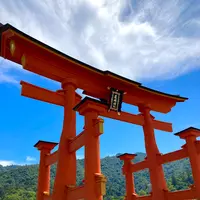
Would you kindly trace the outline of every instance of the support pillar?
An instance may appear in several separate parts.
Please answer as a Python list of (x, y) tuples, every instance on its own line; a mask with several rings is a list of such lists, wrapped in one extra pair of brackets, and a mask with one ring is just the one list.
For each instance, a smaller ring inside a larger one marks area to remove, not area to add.
[(85, 199), (90, 200), (101, 200), (103, 199), (100, 193), (97, 193), (96, 182), (96, 178), (95, 174), (101, 174), (100, 155), (100, 146), (99, 135), (96, 135), (95, 123), (96, 123), (98, 116), (97, 112), (88, 110), (85, 114), (85, 131), (86, 129), (85, 136)]
[(103, 134), (103, 119), (99, 118), (98, 119), (99, 112), (100, 113), (105, 109), (102, 109), (99, 105), (97, 100), (92, 99), (88, 97), (85, 97), (79, 104), (75, 106), (74, 110), (78, 111), (80, 115), (83, 115), (85, 119), (84, 133), (85, 153), (85, 166), (84, 195), (84, 199), (87, 200), (103, 200), (103, 197), (106, 193), (105, 184), (106, 186), (106, 180), (105, 176), (101, 174), (100, 153), (100, 135)]
[(50, 166), (45, 164), (46, 158), (50, 153), (53, 148), (58, 144), (56, 143), (54, 143), (42, 141), (38, 141), (34, 146), (35, 147), (40, 151), (40, 158), (39, 171), (38, 178), (37, 195), (37, 200), (44, 200), (44, 193), (49, 194), (50, 192)]
[(134, 181), (134, 177), (132, 172), (131, 169), (132, 163), (133, 165), (132, 160), (138, 155), (134, 154), (124, 154), (117, 157), (124, 161), (123, 170), (123, 174), (125, 175), (126, 191), (126, 198), (124, 199), (129, 200), (136, 200), (137, 194), (136, 196)]
[(184, 130), (180, 132), (175, 134), (176, 136), (177, 134), (180, 138), (185, 140), (186, 142), (186, 144), (182, 147), (185, 148), (186, 148), (188, 153), (189, 158), (192, 170), (193, 177), (194, 181), (194, 186), (196, 193), (196, 198), (200, 198), (200, 162), (197, 147), (196, 149), (197, 137), (199, 137), (200, 135), (200, 130), (192, 127), (189, 128)]
[(77, 185), (76, 184), (76, 153), (74, 152), (70, 153), (69, 150), (69, 142), (68, 144), (69, 139), (74, 138), (76, 135), (76, 114), (74, 110), (73, 109), (76, 103), (76, 92), (75, 94), (76, 86), (76, 82), (72, 79), (66, 79), (62, 84), (64, 96), (65, 97), (64, 112), (64, 117), (63, 128), (60, 140), (58, 152), (58, 158), (56, 174), (55, 178), (54, 187), (52, 198), (52, 200), (65, 200), (65, 189), (68, 185), (69, 187)]
[(149, 169), (150, 177), (152, 188), (152, 200), (163, 200), (164, 198), (164, 191), (168, 190), (167, 189), (167, 186), (162, 165), (158, 164), (157, 160), (158, 156), (162, 156), (161, 155), (157, 146), (155, 137), (153, 123), (152, 124), (153, 117), (150, 113), (150, 108), (147, 106), (139, 106), (139, 110), (142, 114), (144, 118), (144, 122), (143, 129), (144, 131), (145, 145), (147, 157), (147, 160), (149, 164)]

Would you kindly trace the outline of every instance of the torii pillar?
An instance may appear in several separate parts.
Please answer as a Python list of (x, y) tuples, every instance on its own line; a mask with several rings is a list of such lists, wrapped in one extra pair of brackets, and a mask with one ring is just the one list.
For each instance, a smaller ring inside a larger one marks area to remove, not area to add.
[(103, 195), (105, 195), (105, 186), (106, 178), (101, 173), (100, 152), (100, 136), (103, 132), (103, 119), (99, 118), (98, 117), (99, 113), (101, 110), (95, 100), (89, 100), (85, 99), (74, 108), (76, 110), (81, 114), (79, 115), (83, 115), (85, 119), (84, 133), (85, 153), (85, 173), (84, 190), (85, 190), (84, 194), (84, 199), (89, 200), (103, 200)]
[(76, 93), (75, 91), (77, 87), (76, 85), (76, 81), (73, 79), (67, 79), (62, 82), (63, 93), (64, 95), (64, 117), (63, 128), (60, 140), (58, 152), (58, 158), (56, 174), (55, 179), (53, 192), (52, 196), (52, 200), (65, 200), (65, 188), (69, 186), (75, 186), (76, 184), (76, 152), (69, 152), (69, 141), (70, 139), (75, 137), (76, 135), (76, 114), (74, 110), (73, 109), (76, 103)]
[(37, 196), (37, 200), (44, 200), (44, 193), (49, 194), (50, 190), (50, 165), (46, 165), (46, 157), (50, 154), (51, 150), (59, 143), (48, 142), (44, 141), (39, 141), (33, 146), (36, 147), (39, 151), (40, 149), (40, 162), (39, 166), (38, 183)]
[(123, 154), (117, 157), (119, 158), (119, 159), (124, 161), (123, 170), (123, 174), (125, 175), (126, 189), (126, 198), (124, 199), (129, 200), (136, 200), (137, 195), (136, 195), (134, 182), (134, 178), (133, 173), (131, 169), (133, 162), (132, 164), (132, 160), (138, 155), (136, 154), (130, 154), (124, 153), (126, 154)]
[(191, 165), (194, 182), (194, 186), (196, 193), (197, 197), (200, 198), (200, 162), (199, 158), (200, 158), (196, 143), (197, 144), (198, 144), (197, 137), (199, 137), (200, 135), (200, 129), (195, 128), (191, 127), (175, 134), (176, 135), (180, 137), (180, 138), (185, 140), (186, 142), (186, 144), (181, 148), (185, 148), (187, 150), (190, 162)]
[(164, 191), (167, 191), (167, 186), (162, 165), (158, 164), (158, 157), (161, 156), (161, 155), (157, 146), (154, 132), (153, 121), (154, 117), (150, 114), (150, 106), (140, 105), (139, 110), (142, 114), (144, 118), (144, 123), (143, 128), (145, 141), (145, 145), (147, 157), (147, 161), (149, 165), (149, 169), (150, 177), (152, 188), (152, 200), (164, 200)]

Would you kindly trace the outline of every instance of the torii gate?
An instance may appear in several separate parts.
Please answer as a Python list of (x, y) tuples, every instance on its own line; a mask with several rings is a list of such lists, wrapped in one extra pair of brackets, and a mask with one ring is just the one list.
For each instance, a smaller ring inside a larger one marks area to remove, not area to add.
[[(40, 141), (35, 145), (41, 152), (40, 168), (38, 182), (37, 200), (43, 200), (47, 199), (56, 200), (76, 200), (80, 199), (95, 200), (101, 200), (105, 192), (105, 178), (101, 173), (100, 167), (99, 144), (99, 137), (103, 132), (103, 120), (98, 116), (102, 116), (142, 126), (144, 131), (145, 139), (145, 143), (148, 159), (151, 163), (156, 163), (157, 158), (160, 154), (156, 144), (154, 133), (154, 129), (170, 132), (172, 132), (172, 124), (155, 120), (149, 111), (154, 111), (164, 113), (168, 113), (177, 102), (183, 102), (187, 99), (176, 95), (171, 95), (150, 89), (143, 86), (139, 83), (125, 78), (108, 71), (102, 71), (88, 65), (66, 55), (52, 48), (29, 36), (10, 25), (7, 24), (0, 27), (0, 55), (5, 58), (22, 65), (24, 69), (61, 83), (61, 90), (55, 92), (38, 87), (22, 81), (22, 95), (28, 97), (64, 107), (64, 116), (63, 129), (60, 140), (58, 152), (50, 153), (57, 143), (52, 143)], [(165, 196), (164, 192), (167, 188), (161, 163), (150, 166), (150, 176), (152, 184), (152, 200), (164, 200)], [(85, 145), (85, 185), (78, 187), (76, 185), (76, 150)], [(49, 193), (50, 165), (57, 162), (57, 168), (54, 186), (52, 195)], [(85, 117), (85, 125), (82, 133), (76, 136), (76, 111)], [(122, 101), (138, 107), (140, 113), (137, 115), (121, 111), (120, 108)], [(84, 94), (101, 100), (95, 100), (91, 98), (87, 97), (83, 100), (76, 92), (77, 87), (84, 90)], [(110, 102), (112, 92), (118, 93), (114, 102)], [(120, 112), (119, 116), (116, 111)]]

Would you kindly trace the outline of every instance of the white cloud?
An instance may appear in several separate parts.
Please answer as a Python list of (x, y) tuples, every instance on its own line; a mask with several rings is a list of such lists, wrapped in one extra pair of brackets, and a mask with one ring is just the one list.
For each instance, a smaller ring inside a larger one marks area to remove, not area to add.
[[(9, 23), (36, 38), (74, 57), (103, 70), (109, 70), (135, 80), (149, 79), (172, 78), (188, 72), (200, 67), (200, 33), (199, 29), (200, 19), (200, 5), (197, 0), (192, 1), (184, 0), (170, 0), (166, 1), (160, 0), (146, 0), (142, 1), (120, 0), (101, 0), (97, 1), (89, 0), (73, 0), (69, 1), (61, 0), (34, 0), (25, 0), (19, 1), (8, 0), (0, 2), (0, 18), (2, 23)], [(11, 76), (7, 71), (1, 69), (0, 80), (6, 82), (12, 82), (16, 79)]]
[(7, 74), (0, 71), (0, 84), (2, 82), (13, 83), (14, 84), (18, 83), (14, 77), (10, 75), (7, 75)]
[(11, 160), (0, 160), (0, 165), (5, 166), (18, 165), (22, 165), (20, 166), (24, 165), (28, 165), (31, 164), (36, 163), (36, 158), (29, 156), (27, 156), (25, 161), (24, 162), (20, 162)]
[(36, 158), (29, 156), (27, 156), (26, 159), (27, 162), (31, 162), (36, 161)]
[(19, 81), (17, 75), (13, 74), (12, 72), (26, 73), (26, 71), (22, 69), (22, 67), (21, 66), (10, 61), (2, 58), (0, 56), (0, 83), (5, 82), (15, 84), (19, 84)]
[(0, 160), (0, 165), (5, 166), (9, 166), (17, 164), (13, 161), (4, 160)]
[(116, 154), (109, 154), (105, 156), (111, 157), (116, 156)]
[(84, 159), (84, 155), (76, 155), (76, 158), (79, 159)]
[(102, 157), (102, 158), (107, 157), (112, 157), (117, 155), (117, 153), (107, 153), (103, 156)]

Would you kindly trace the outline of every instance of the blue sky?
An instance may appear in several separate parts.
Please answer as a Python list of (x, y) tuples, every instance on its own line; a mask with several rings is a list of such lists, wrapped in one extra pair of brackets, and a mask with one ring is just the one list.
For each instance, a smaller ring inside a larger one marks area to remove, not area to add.
[[(74, 57), (103, 70), (107, 69), (119, 74), (140, 82), (144, 85), (161, 91), (184, 96), (189, 98), (188, 102), (177, 104), (168, 115), (153, 113), (157, 120), (169, 121), (173, 123), (174, 132), (181, 130), (190, 126), (200, 127), (199, 115), (200, 111), (199, 101), (200, 93), (199, 87), (200, 83), (200, 15), (200, 7), (195, 0), (192, 4), (185, 0), (179, 1), (170, 0), (164, 3), (160, 0), (144, 1), (116, 1), (112, 3), (103, 0), (98, 3), (89, 0), (69, 2), (56, 0), (40, 1), (24, 0), (20, 1), (4, 0), (0, 2), (0, 23), (9, 23), (36, 38)], [(20, 66), (0, 58), (0, 89), (1, 93), (0, 104), (1, 116), (0, 132), (1, 136), (0, 155), (0, 163), (4, 165), (9, 164), (30, 164), (39, 162), (39, 152), (32, 147), (39, 140), (44, 140), (58, 142), (62, 130), (63, 108), (20, 96), (20, 88), (19, 81), (24, 80), (51, 90), (57, 90), (61, 86), (57, 83), (22, 70)], [(105, 119), (105, 132), (101, 137), (101, 156), (113, 155), (126, 152), (131, 153), (144, 152), (144, 139), (141, 127), (112, 120)], [(184, 142), (170, 133), (156, 131), (156, 139), (161, 152), (166, 153), (178, 149)], [(77, 133), (81, 132), (83, 125), (83, 117), (77, 116), (78, 120), (77, 127)], [(137, 114), (137, 109), (129, 105), (123, 105), (123, 109)], [(79, 158), (83, 157), (83, 149), (76, 153)]]

